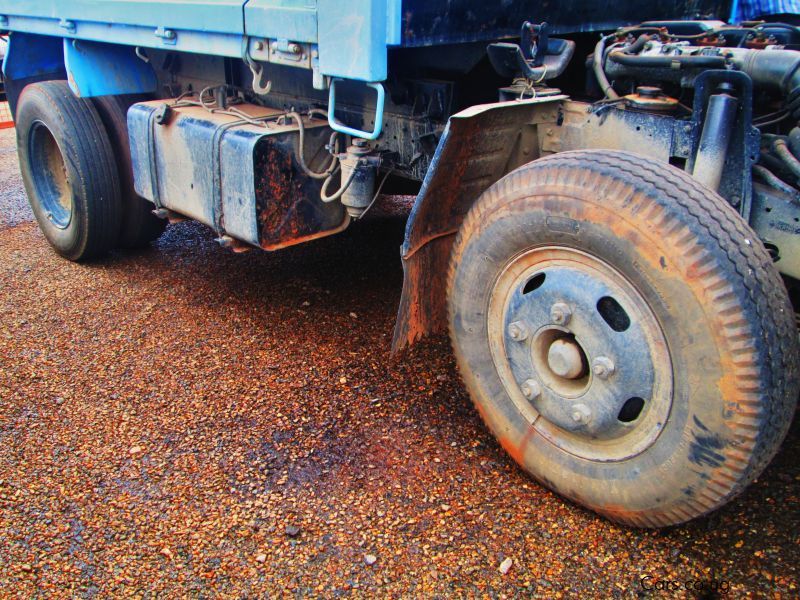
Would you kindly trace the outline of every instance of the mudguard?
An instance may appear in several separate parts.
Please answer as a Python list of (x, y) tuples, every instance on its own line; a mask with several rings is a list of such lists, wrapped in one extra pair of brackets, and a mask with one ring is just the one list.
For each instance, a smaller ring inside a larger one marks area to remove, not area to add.
[(406, 225), (405, 239), (401, 249), (404, 271), (404, 285), (394, 333), (392, 349), (397, 352), (428, 334), (444, 331), (447, 323), (445, 283), (448, 263), (455, 236), (467, 212), (483, 191), (516, 167), (531, 161), (539, 156), (538, 128), (542, 123), (557, 123), (559, 105), (567, 96), (554, 95), (539, 98), (474, 106), (451, 117), (440, 139), (433, 159)]

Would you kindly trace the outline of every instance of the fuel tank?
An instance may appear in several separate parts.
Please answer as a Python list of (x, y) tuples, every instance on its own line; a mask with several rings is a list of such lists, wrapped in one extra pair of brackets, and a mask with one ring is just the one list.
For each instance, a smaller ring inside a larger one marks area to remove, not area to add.
[[(161, 100), (134, 104), (127, 113), (136, 192), (157, 207), (201, 222), (213, 228), (220, 237), (225, 236), (268, 250), (274, 250), (340, 231), (348, 225), (349, 219), (341, 203), (323, 203), (320, 199), (321, 181), (307, 176), (298, 162), (301, 131), (282, 111), (249, 104), (238, 104), (231, 110), (210, 110), (178, 100)], [(305, 161), (310, 168), (320, 170), (330, 158), (325, 148), (331, 134), (326, 120), (304, 117), (303, 141)]]

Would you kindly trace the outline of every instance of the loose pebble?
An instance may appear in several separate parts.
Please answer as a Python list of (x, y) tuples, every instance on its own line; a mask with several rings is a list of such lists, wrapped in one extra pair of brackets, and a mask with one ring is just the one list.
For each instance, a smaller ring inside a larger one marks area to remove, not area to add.
[(285, 531), (286, 535), (292, 538), (296, 537), (300, 534), (301, 530), (302, 529), (298, 526), (294, 525), (287, 525), (285, 529)]
[(511, 568), (513, 564), (513, 559), (506, 557), (500, 564), (498, 570), (503, 575), (507, 574)]

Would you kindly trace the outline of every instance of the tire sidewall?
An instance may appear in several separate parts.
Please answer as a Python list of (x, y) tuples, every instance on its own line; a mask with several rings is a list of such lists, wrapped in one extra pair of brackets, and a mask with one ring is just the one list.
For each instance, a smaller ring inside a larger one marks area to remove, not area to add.
[[(20, 166), (26, 191), (35, 217), (43, 233), (50, 243), (59, 253), (68, 258), (79, 256), (87, 242), (88, 227), (86, 190), (83, 183), (82, 165), (74, 158), (79, 154), (72, 148), (72, 140), (83, 134), (70, 125), (65, 115), (59, 112), (44, 93), (30, 85), (21, 93), (17, 114), (16, 127)], [(36, 163), (31, 153), (31, 138), (37, 126), (44, 126), (50, 132), (58, 146), (62, 156), (72, 191), (72, 217), (67, 227), (63, 229), (54, 226), (47, 217), (40, 191), (35, 184), (34, 171), (44, 167)]]

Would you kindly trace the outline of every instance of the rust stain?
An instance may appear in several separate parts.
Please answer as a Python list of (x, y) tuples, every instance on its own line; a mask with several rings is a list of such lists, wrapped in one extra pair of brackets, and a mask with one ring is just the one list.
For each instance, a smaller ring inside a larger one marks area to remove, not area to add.
[(256, 149), (255, 186), (261, 248), (267, 250), (276, 250), (340, 232), (349, 225), (350, 220), (345, 211), (340, 209), (337, 219), (334, 214), (336, 207), (322, 205), (319, 195), (319, 184), (304, 175), (295, 164), (291, 149), (284, 144), (265, 138)]
[(528, 445), (533, 437), (536, 433), (536, 429), (533, 425), (529, 425), (518, 444), (516, 444), (507, 436), (498, 435), (498, 440), (503, 448), (511, 457), (515, 462), (521, 466), (525, 467), (525, 452)]

